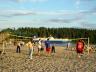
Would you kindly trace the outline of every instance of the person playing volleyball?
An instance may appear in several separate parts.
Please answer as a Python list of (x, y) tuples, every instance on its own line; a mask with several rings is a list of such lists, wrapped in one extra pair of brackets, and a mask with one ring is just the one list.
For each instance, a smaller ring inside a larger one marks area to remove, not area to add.
[(46, 52), (49, 56), (50, 54), (50, 48), (51, 50), (50, 46), (50, 42), (48, 38), (47, 41), (45, 41)]
[(77, 41), (76, 47), (76, 51), (78, 55), (79, 59), (83, 53), (84, 49), (84, 41), (80, 39), (80, 40)]

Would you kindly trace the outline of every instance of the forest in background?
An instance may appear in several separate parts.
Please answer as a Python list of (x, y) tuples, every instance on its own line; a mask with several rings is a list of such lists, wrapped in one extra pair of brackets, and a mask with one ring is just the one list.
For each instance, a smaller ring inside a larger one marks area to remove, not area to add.
[(93, 29), (88, 30), (90, 29), (85, 29), (71, 28), (44, 28), (46, 27), (34, 28), (27, 27), (23, 28), (24, 27), (16, 29), (15, 28), (13, 29), (10, 28), (4, 29), (0, 32), (8, 32), (14, 35), (23, 36), (30, 37), (34, 36), (41, 37), (49, 37), (50, 35), (54, 37), (55, 38), (70, 38), (68, 39), (77, 38), (88, 38), (89, 36), (90, 40), (91, 45), (92, 44), (96, 44), (96, 30), (91, 30)]

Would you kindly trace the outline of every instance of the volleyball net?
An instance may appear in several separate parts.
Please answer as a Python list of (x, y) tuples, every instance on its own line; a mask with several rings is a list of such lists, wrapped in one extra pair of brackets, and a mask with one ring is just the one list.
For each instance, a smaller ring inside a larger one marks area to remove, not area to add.
[[(27, 40), (27, 41), (33, 38), (33, 37), (20, 36), (11, 34), (9, 34), (10, 36), (9, 39), (12, 39), (10, 37), (14, 37), (14, 40), (18, 41), (22, 41)], [(90, 42), (89, 38), (90, 37), (86, 38), (77, 38), (67, 39), (70, 41), (76, 41), (74, 42), (76, 45), (77, 40), (83, 39), (82, 40), (84, 41), (87, 48), (89, 47), (89, 40)], [(2, 49), (3, 47), (3, 54), (5, 50), (5, 45), (4, 47), (5, 43), (4, 41), (2, 47), (3, 45)], [(66, 40), (66, 39), (65, 38), (65, 40)]]
[[(34, 38), (32, 37), (21, 36), (15, 35), (10, 34), (11, 37), (15, 37), (16, 40), (28, 40), (33, 38), (34, 41)], [(85, 43), (87, 46), (88, 48), (89, 46), (89, 41), (90, 43), (89, 37), (87, 38), (77, 38), (67, 39), (70, 41), (76, 41), (82, 39)], [(39, 39), (39, 38), (38, 37), (38, 39)], [(66, 41), (66, 38), (65, 39)], [(54, 40), (55, 40), (55, 39), (54, 38)]]

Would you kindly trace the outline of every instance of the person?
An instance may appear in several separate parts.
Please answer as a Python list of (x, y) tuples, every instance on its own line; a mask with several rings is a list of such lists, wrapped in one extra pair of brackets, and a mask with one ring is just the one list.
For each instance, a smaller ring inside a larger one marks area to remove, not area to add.
[(55, 45), (53, 44), (52, 46), (51, 53), (55, 53)]
[(76, 48), (77, 54), (79, 58), (80, 58), (83, 53), (84, 49), (84, 41), (80, 39), (80, 40), (77, 41)]
[(38, 44), (38, 55), (40, 55), (41, 45), (41, 39), (39, 39)]
[(91, 46), (90, 46), (88, 47), (87, 48), (88, 56), (93, 50)]
[(66, 50), (68, 50), (70, 47), (70, 41), (69, 43), (68, 41)]
[(41, 51), (44, 51), (44, 43), (41, 42)]
[(21, 51), (20, 46), (20, 42), (17, 43), (16, 53), (20, 53)]
[(49, 56), (50, 54), (50, 42), (48, 38), (47, 41), (45, 41), (46, 52)]
[(30, 41), (26, 44), (29, 49), (29, 58), (32, 59), (33, 51), (33, 45), (31, 41)]

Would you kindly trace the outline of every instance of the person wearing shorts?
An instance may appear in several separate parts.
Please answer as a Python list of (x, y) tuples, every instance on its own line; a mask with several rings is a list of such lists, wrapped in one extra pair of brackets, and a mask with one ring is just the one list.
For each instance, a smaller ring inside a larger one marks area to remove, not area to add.
[(55, 53), (55, 44), (52, 45), (51, 53)]
[(48, 38), (47, 41), (45, 41), (46, 52), (49, 56), (50, 53), (50, 48), (51, 50), (50, 46), (50, 42)]
[(83, 55), (84, 45), (84, 41), (83, 40), (79, 40), (76, 45), (76, 51), (79, 56), (79, 58), (82, 53)]

